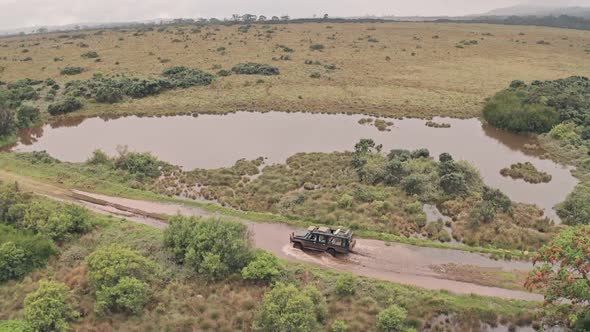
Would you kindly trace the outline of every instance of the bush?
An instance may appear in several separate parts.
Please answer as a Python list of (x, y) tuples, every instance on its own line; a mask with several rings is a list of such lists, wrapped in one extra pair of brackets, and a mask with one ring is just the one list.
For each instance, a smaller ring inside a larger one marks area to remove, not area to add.
[[(10, 226), (0, 224), (0, 283), (13, 279), (18, 279), (35, 269), (45, 266), (49, 258), (58, 251), (51, 240), (39, 235), (35, 235), (30, 232), (16, 229)], [(11, 208), (9, 214), (15, 214), (15, 209)]]
[(274, 281), (281, 275), (283, 267), (277, 258), (273, 255), (264, 251), (257, 251), (254, 255), (253, 260), (249, 262), (247, 266), (241, 270), (242, 276), (244, 279), (257, 281), (270, 282)]
[(127, 312), (136, 313), (140, 312), (147, 300), (147, 282), (152, 279), (158, 268), (154, 262), (129, 249), (116, 245), (112, 245), (98, 249), (85, 259), (88, 266), (89, 281), (95, 291), (97, 301), (95, 309), (98, 313), (117, 312)]
[(261, 305), (260, 305), (254, 321), (254, 330), (282, 332), (298, 331), (299, 332), (314, 331), (318, 324), (313, 300), (300, 291), (293, 285), (286, 285), (279, 283), (274, 286), (272, 290), (266, 294)]
[(80, 109), (84, 106), (78, 99), (72, 97), (68, 97), (63, 100), (49, 105), (48, 108), (48, 112), (52, 115), (57, 115), (70, 113)]
[(33, 200), (28, 206), (22, 220), (18, 224), (23, 227), (52, 238), (57, 241), (61, 241), (70, 239), (75, 235), (87, 232), (91, 226), (88, 211), (84, 208), (74, 204), (65, 204), (61, 205), (57, 203), (39, 200)]
[(7, 108), (1, 108), (0, 106), (0, 137), (8, 135), (14, 132), (16, 123), (15, 122), (14, 112), (11, 110)]
[(565, 201), (557, 206), (557, 213), (564, 223), (570, 225), (590, 225), (590, 203), (590, 188), (584, 185), (579, 185), (574, 188), (574, 190), (567, 196)]
[(310, 45), (310, 50), (315, 51), (320, 51), (326, 48), (325, 47), (323, 44), (316, 44), (318, 43)]
[(123, 94), (121, 90), (110, 86), (105, 86), (98, 88), (96, 91), (95, 98), (96, 102), (101, 103), (115, 103), (121, 101), (123, 98)]
[(348, 326), (346, 322), (341, 320), (336, 320), (331, 324), (330, 331), (331, 332), (347, 332), (348, 330)]
[(74, 310), (69, 302), (70, 302), (69, 288), (65, 285), (61, 283), (49, 281), (41, 281), (39, 287), (35, 292), (28, 295), (25, 300), (24, 316), (27, 323), (34, 331), (45, 331), (49, 332), (60, 331), (70, 331), (69, 323), (78, 317), (79, 313)]
[(341, 274), (338, 278), (336, 282), (336, 293), (341, 296), (349, 296), (354, 295), (356, 291), (357, 281), (356, 277), (349, 273), (345, 274)]
[(40, 117), (40, 112), (39, 108), (30, 106), (23, 105), (17, 109), (16, 114), (16, 121), (19, 128), (26, 128), (39, 121)]
[(112, 162), (110, 158), (106, 153), (99, 149), (94, 151), (93, 151), (92, 155), (86, 162), (87, 164), (94, 165), (104, 165), (111, 164)]
[(380, 331), (387, 332), (397, 332), (408, 331), (406, 324), (407, 311), (397, 305), (393, 304), (386, 309), (380, 312), (377, 317), (377, 327)]
[(189, 68), (181, 66), (175, 66), (167, 69), (163, 71), (163, 75), (169, 79), (172, 86), (177, 87), (184, 88), (188, 88), (194, 86), (202, 86), (209, 85), (213, 82), (215, 77), (212, 74), (196, 69)]
[(98, 58), (99, 56), (97, 52), (93, 51), (89, 51), (82, 54), (81, 55), (82, 58), (92, 59), (94, 58)]
[(457, 195), (466, 193), (467, 189), (467, 185), (463, 174), (459, 173), (451, 173), (443, 175), (440, 179), (440, 185), (443, 190), (448, 194), (453, 195)]
[(144, 153), (129, 152), (125, 149), (119, 151), (119, 156), (115, 159), (114, 164), (115, 168), (124, 170), (136, 176), (137, 180), (154, 179), (159, 177), (161, 173), (160, 167), (164, 164), (148, 152)]
[(279, 68), (267, 64), (251, 63), (241, 63), (236, 65), (231, 69), (235, 74), (254, 75), (265, 75), (269, 76), (274, 75), (279, 75)]
[(0, 332), (27, 332), (31, 331), (31, 328), (25, 321), (21, 320), (0, 320)]
[(217, 279), (242, 270), (249, 262), (252, 256), (247, 227), (239, 222), (218, 220), (219, 219), (201, 219), (177, 216), (170, 220), (170, 225), (164, 232), (164, 245), (172, 251), (177, 262), (183, 264), (212, 279)]
[(80, 74), (86, 70), (82, 67), (65, 67), (60, 71), (61, 75), (75, 75)]
[(135, 314), (141, 313), (148, 298), (148, 293), (147, 284), (133, 277), (123, 277), (113, 287), (104, 287), (96, 291), (96, 305), (95, 310), (100, 313), (104, 313), (109, 311), (118, 312), (127, 312)]
[(524, 100), (525, 96), (509, 89), (495, 95), (485, 106), (483, 112), (484, 118), (492, 125), (496, 127), (516, 132), (531, 132), (542, 133), (550, 131), (553, 127), (559, 123), (559, 113), (555, 108), (537, 103), (533, 104), (529, 104)]

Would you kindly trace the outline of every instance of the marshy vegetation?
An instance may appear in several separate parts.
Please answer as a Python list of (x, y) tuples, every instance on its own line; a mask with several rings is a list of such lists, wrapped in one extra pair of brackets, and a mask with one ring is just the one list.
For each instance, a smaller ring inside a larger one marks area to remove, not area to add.
[(529, 162), (525, 162), (523, 163), (517, 163), (512, 165), (508, 168), (503, 168), (500, 172), (503, 176), (508, 176), (514, 179), (522, 179), (527, 182), (532, 183), (546, 183), (551, 181), (552, 177), (550, 174), (537, 170), (533, 164)]

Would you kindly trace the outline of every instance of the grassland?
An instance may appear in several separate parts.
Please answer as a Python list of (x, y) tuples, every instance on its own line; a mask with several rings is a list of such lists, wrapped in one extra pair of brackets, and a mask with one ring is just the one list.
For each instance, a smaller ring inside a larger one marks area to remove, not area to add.
[[(590, 32), (549, 28), (462, 24), (411, 23), (339, 24), (307, 23), (280, 25), (254, 25), (246, 32), (238, 32), (239, 26), (209, 26), (197, 29), (191, 26), (171, 26), (150, 31), (130, 30), (91, 31), (7, 38), (0, 40), (0, 80), (11, 82), (25, 77), (37, 79), (53, 78), (61, 85), (70, 80), (91, 78), (94, 73), (135, 77), (156, 76), (169, 66), (182, 65), (213, 72), (244, 62), (267, 63), (280, 68), (280, 75), (260, 77), (241, 75), (220, 77), (210, 86), (168, 91), (157, 96), (114, 104), (88, 104), (81, 113), (86, 115), (113, 114), (166, 114), (246, 110), (269, 111), (346, 112), (363, 113), (396, 117), (403, 116), (426, 117), (437, 116), (478, 117), (484, 100), (514, 80), (554, 79), (574, 75), (590, 75), (590, 68), (585, 65), (590, 59), (587, 51)], [(86, 69), (82, 74), (70, 76), (60, 75), (60, 70), (67, 66), (78, 66)], [(311, 44), (323, 44), (324, 49), (316, 51), (310, 49)], [(81, 57), (89, 51), (97, 52), (98, 58)], [(456, 46), (466, 41), (477, 41), (461, 48)], [(321, 74), (319, 78), (309, 77), (316, 72)]]

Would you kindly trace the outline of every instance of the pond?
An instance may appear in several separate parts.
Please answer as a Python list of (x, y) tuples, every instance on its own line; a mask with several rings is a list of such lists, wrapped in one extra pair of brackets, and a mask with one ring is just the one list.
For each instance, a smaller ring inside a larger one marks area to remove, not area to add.
[[(270, 112), (266, 113), (238, 112), (223, 115), (176, 116), (170, 117), (140, 117), (134, 116), (111, 119), (92, 118), (86, 119), (67, 119), (40, 127), (23, 130), (19, 134), (19, 141), (12, 149), (16, 151), (46, 151), (60, 160), (78, 162), (86, 160), (95, 149), (101, 149), (110, 154), (115, 154), (117, 146), (126, 144), (131, 151), (148, 151), (165, 161), (182, 166), (187, 170), (197, 168), (215, 168), (233, 165), (238, 158), (253, 159), (261, 156), (266, 158), (266, 164), (283, 162), (297, 152), (327, 152), (351, 150), (360, 138), (371, 138), (383, 145), (385, 151), (395, 148), (413, 149), (426, 148), (436, 157), (443, 152), (448, 152), (457, 160), (467, 160), (479, 169), (486, 184), (500, 189), (516, 201), (536, 204), (545, 210), (547, 216), (558, 221), (552, 206), (562, 201), (577, 183), (568, 167), (540, 158), (542, 151), (531, 151), (526, 148), (536, 142), (532, 137), (513, 134), (486, 126), (476, 119), (462, 119), (435, 118), (434, 121), (448, 123), (452, 128), (436, 128), (425, 126), (426, 121), (419, 119), (390, 120), (395, 124), (387, 131), (380, 131), (371, 124), (362, 125), (357, 122), (367, 116), (355, 115)], [(529, 161), (540, 170), (552, 174), (552, 182), (539, 184), (531, 184), (500, 175), (500, 170), (514, 163)]]

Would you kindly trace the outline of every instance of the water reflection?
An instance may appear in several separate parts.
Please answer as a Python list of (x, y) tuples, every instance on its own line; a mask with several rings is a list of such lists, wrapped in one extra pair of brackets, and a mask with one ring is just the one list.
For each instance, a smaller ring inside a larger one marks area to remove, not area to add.
[[(131, 151), (151, 151), (161, 159), (188, 169), (199, 168), (214, 168), (232, 165), (238, 158), (254, 159), (261, 156), (267, 157), (267, 163), (279, 163), (298, 152), (326, 152), (350, 150), (360, 138), (372, 138), (383, 145), (384, 149), (403, 148), (407, 149), (428, 148), (434, 157), (443, 152), (449, 152), (457, 159), (469, 161), (477, 167), (486, 183), (507, 193), (513, 200), (537, 204), (544, 209), (550, 218), (558, 219), (551, 207), (564, 199), (577, 183), (567, 167), (537, 157), (542, 152), (526, 150), (525, 145), (535, 145), (535, 138), (528, 136), (512, 134), (483, 125), (476, 118), (467, 120), (440, 118), (433, 120), (452, 124), (452, 128), (438, 129), (425, 126), (425, 121), (417, 119), (393, 120), (394, 124), (390, 132), (380, 132), (374, 126), (360, 125), (357, 121), (366, 116), (348, 115), (273, 112), (265, 113), (237, 112), (221, 116), (215, 115), (160, 117), (142, 117), (136, 116), (117, 118), (109, 115), (102, 118), (80, 119), (67, 119), (42, 127), (21, 131), (19, 143), (13, 149), (20, 151), (45, 150), (60, 160), (80, 162), (86, 160), (92, 151), (99, 148), (110, 154), (115, 154), (117, 145), (127, 145)], [(533, 163), (538, 169), (552, 175), (553, 179), (550, 183), (531, 184), (501, 176), (499, 170), (514, 163), (527, 161)]]

